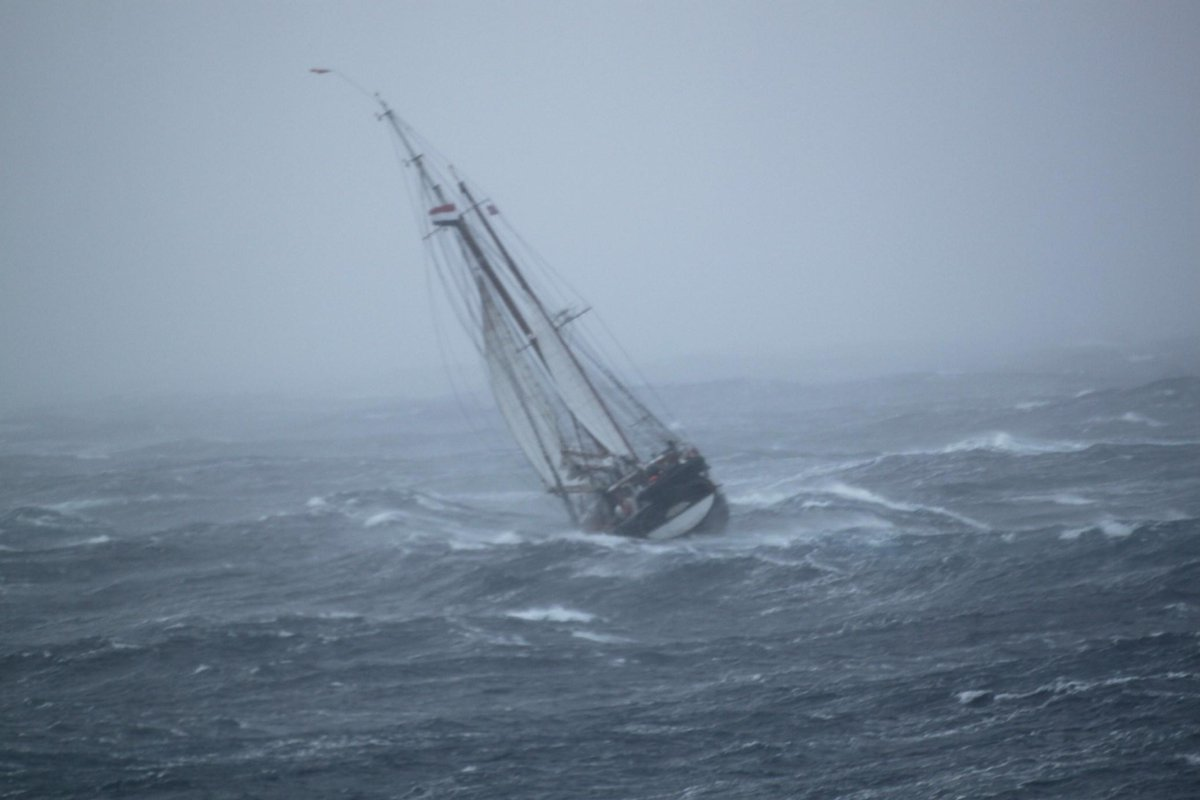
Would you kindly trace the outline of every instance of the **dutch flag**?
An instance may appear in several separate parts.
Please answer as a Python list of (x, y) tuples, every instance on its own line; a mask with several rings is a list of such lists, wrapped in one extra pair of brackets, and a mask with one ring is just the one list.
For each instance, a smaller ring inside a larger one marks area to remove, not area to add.
[(459, 219), (455, 205), (452, 202), (432, 208), (429, 212), (432, 223), (436, 225), (444, 225), (456, 223)]

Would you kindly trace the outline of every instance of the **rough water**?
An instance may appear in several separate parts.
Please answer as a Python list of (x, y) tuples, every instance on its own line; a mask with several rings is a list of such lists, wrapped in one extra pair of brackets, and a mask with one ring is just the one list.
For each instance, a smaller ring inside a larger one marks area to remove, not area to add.
[(1079, 375), (912, 376), (820, 387), (760, 381), (670, 388), (662, 397), (708, 456), (732, 504), (726, 533), (656, 544), (572, 532), (503, 434), (450, 403), (395, 401), (137, 401), (8, 415), (0, 426), (0, 798), (320, 798), (1186, 798), (1200, 794), (1200, 378), (1098, 384)]

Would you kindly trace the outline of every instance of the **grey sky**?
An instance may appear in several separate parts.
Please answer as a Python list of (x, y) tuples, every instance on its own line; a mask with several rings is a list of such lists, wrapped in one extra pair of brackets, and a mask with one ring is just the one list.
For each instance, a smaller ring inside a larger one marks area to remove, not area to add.
[(293, 390), (394, 391), (438, 364), (426, 275), (392, 146), (366, 100), (335, 79), (308, 75), (309, 66), (334, 66), (383, 96), (499, 203), (511, 222), (587, 298), (643, 364), (701, 352), (731, 357), (820, 353), (836, 347), (982, 348), (1146, 339), (1200, 331), (1200, 3), (715, 3), (424, 2), (420, 3), (0, 2), (0, 405), (99, 393)]

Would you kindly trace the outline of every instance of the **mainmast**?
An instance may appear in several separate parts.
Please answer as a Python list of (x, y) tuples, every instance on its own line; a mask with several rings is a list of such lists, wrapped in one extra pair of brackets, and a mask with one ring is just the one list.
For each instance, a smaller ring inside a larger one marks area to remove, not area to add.
[[(477, 269), (476, 285), (482, 302), (486, 302), (486, 295), (489, 285), (499, 297), (525, 339), (530, 343), (541, 360), (540, 347), (532, 329), (505, 285), (500, 279), (490, 261), (464, 219), (460, 216), (442, 224), (455, 230)], [(382, 108), (381, 119), (386, 119), (408, 154), (408, 164), (416, 167), (423, 188), (435, 198), (440, 207), (456, 210), (454, 205), (449, 202), (443, 186), (433, 178), (424, 162), (424, 154), (418, 152), (400, 124), (393, 111), (382, 99), (375, 96)], [(547, 466), (554, 483), (553, 491), (561, 497), (573, 522), (578, 524), (578, 514), (571, 502), (556, 464), (556, 458), (551, 455), (533, 417), (534, 413), (518, 390), (516, 394), (525, 423), (533, 433), (541, 459)], [(505, 379), (519, 385), (512, 374), (512, 366), (508, 364)]]
[(531, 299), (540, 313), (549, 323), (554, 336), (561, 342), (564, 350), (568, 353), (573, 364), (586, 383), (587, 387), (596, 399), (612, 426), (616, 430), (625, 446), (636, 458), (638, 453), (628, 438), (622, 426), (618, 423), (603, 397), (596, 389), (588, 373), (584, 370), (572, 348), (567, 344), (559, 328), (550, 316), (540, 298), (528, 283), (515, 261), (472, 195), (464, 181), (459, 180), (458, 188), (474, 210), (492, 240), (499, 250), (508, 268), (524, 291)]
[[(476, 265), (487, 277), (524, 335), (533, 341), (533, 332), (507, 289), (500, 280), (489, 261), (471, 232), (460, 217), (444, 224), (457, 230), (463, 243), (471, 255)], [(424, 164), (424, 155), (417, 152), (410, 140), (399, 123), (392, 109), (380, 98), (375, 96), (383, 110), (379, 117), (387, 120), (395, 134), (403, 144), (409, 156), (408, 164), (416, 166), (423, 187), (434, 195), (439, 205), (454, 208), (453, 204), (448, 202), (445, 192), (441, 184), (435, 181)]]

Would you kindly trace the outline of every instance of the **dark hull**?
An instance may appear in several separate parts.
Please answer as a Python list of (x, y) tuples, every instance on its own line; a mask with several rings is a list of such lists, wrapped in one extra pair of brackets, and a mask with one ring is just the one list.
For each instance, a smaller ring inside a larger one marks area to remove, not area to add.
[(664, 471), (657, 479), (638, 493), (638, 512), (628, 519), (614, 525), (609, 532), (635, 538), (672, 538), (698, 532), (715, 532), (724, 528), (729, 518), (728, 506), (718, 487), (709, 479), (704, 459), (697, 458)]

